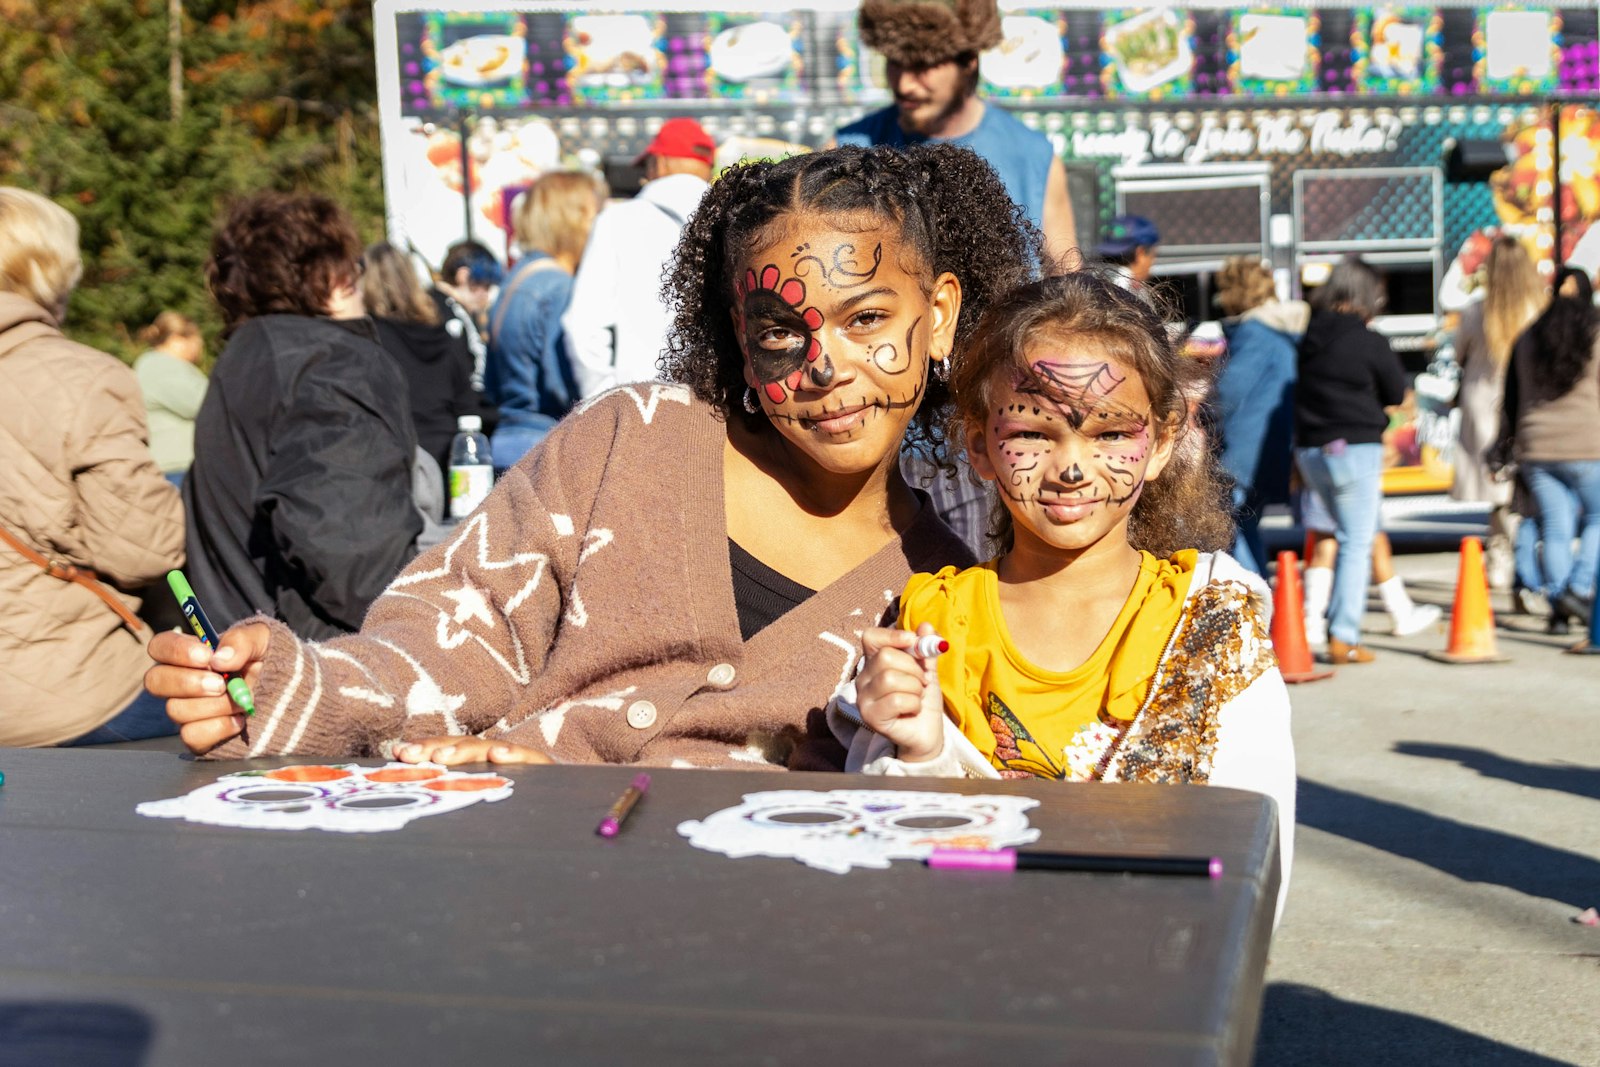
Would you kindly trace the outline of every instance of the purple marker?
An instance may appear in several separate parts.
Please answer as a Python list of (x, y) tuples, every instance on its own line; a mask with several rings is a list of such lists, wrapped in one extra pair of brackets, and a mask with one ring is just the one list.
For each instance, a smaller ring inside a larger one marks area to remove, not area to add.
[(936, 849), (924, 861), (929, 868), (991, 871), (1029, 869), (1104, 873), (1188, 875), (1220, 878), (1223, 873), (1223, 861), (1217, 857), (1171, 857), (1133, 856), (1006, 850), (991, 851), (948, 849)]
[(612, 806), (597, 828), (596, 833), (602, 837), (611, 838), (618, 834), (622, 824), (636, 804), (644, 795), (650, 784), (649, 774), (640, 773)]

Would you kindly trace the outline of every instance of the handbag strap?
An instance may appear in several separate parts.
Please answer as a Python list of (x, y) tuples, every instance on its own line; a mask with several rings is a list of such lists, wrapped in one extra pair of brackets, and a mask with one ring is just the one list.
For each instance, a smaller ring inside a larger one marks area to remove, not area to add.
[(559, 267), (552, 257), (545, 256), (519, 267), (497, 301), (497, 312), (491, 324), (488, 340), (492, 341), (499, 333), (511, 303), (510, 297), (525, 279), (534, 272)]
[(143, 624), (92, 572), (64, 562), (51, 560), (22, 543), (4, 527), (0, 525), (0, 540), (19, 553), (23, 558), (44, 570), (48, 576), (85, 587), (114, 611), (136, 636), (142, 636), (145, 629)]

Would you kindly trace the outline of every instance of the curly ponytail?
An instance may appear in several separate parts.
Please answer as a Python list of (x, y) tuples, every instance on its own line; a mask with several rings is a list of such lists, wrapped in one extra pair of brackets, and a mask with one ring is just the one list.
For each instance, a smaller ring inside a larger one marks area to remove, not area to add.
[[(955, 367), (987, 306), (1027, 278), (1042, 259), (1042, 237), (987, 163), (967, 149), (929, 143), (904, 149), (844, 147), (780, 161), (745, 163), (726, 170), (703, 199), (684, 232), (662, 284), (675, 318), (661, 366), (666, 377), (684, 384), (727, 417), (746, 418), (754, 427), (766, 421), (763, 415), (746, 416), (739, 401), (745, 386), (742, 355), (729, 312), (734, 300), (733, 280), (757, 249), (778, 237), (778, 227), (802, 213), (846, 221), (854, 229), (868, 219), (899, 230), (905, 269), (919, 277), (927, 294), (938, 276), (948, 271), (958, 279), (963, 295), (950, 359)], [(927, 394), (906, 436), (914, 443), (936, 446), (942, 439), (942, 416), (950, 395), (944, 383), (930, 377)]]

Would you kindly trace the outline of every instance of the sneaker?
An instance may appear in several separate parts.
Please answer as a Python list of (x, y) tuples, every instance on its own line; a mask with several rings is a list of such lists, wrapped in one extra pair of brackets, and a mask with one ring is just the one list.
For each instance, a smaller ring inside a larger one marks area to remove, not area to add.
[(1392, 635), (1402, 637), (1409, 636), (1423, 631), (1435, 625), (1442, 618), (1442, 607), (1430, 604), (1413, 604), (1410, 610), (1402, 616), (1393, 617)]

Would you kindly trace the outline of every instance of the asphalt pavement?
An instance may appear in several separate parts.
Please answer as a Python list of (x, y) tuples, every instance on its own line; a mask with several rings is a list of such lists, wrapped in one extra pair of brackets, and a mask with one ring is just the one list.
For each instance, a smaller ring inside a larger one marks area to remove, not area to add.
[[(1424, 652), (1446, 648), (1449, 616), (1431, 632), (1393, 638), (1374, 595), (1364, 625), (1375, 663), (1340, 667), (1333, 678), (1291, 688), (1299, 777), (1297, 853), (1285, 914), (1273, 942), (1256, 1063), (1261, 1067), (1390, 1064), (1600, 1065), (1600, 928), (1572, 921), (1587, 908), (1600, 906), (1600, 657), (1564, 654), (1579, 637), (1546, 637), (1542, 620), (1510, 615), (1507, 595), (1494, 594), (1500, 663), (1456, 666), (1424, 659)], [(1484, 511), (1433, 497), (1388, 501), (1385, 521), (1397, 549), (1396, 565), (1417, 601), (1453, 605), (1460, 536), (1483, 533)], [(1268, 519), (1269, 548), (1297, 548), (1301, 534), (1284, 519)]]

